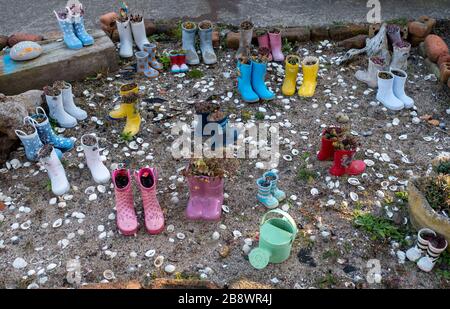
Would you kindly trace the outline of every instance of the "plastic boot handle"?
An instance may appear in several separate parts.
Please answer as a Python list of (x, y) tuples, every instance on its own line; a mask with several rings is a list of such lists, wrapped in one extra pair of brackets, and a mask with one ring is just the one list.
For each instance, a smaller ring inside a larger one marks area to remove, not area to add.
[(292, 226), (294, 230), (294, 234), (293, 232), (292, 237), (291, 243), (295, 238), (298, 231), (297, 226), (297, 225), (292, 217), (287, 213), (279, 209), (275, 209), (270, 211), (265, 214), (264, 215), (261, 220), (261, 225), (262, 225), (269, 219), (266, 219), (267, 215), (271, 213), (281, 214), (280, 215), (284, 218), (288, 220), (288, 221)]

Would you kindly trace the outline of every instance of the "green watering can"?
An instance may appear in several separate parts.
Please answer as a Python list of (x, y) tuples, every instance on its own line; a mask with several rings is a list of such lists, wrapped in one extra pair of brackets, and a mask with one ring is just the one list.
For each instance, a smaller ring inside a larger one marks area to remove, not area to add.
[[(295, 240), (298, 230), (295, 222), (289, 214), (279, 209), (275, 209), (268, 212), (262, 217), (260, 229), (259, 242), (259, 247), (252, 250), (249, 255), (249, 260), (252, 266), (257, 269), (264, 269), (269, 263), (280, 263), (288, 259), (291, 251), (293, 241)], [(266, 218), (270, 214), (278, 214), (283, 217), (276, 217), (269, 219)]]

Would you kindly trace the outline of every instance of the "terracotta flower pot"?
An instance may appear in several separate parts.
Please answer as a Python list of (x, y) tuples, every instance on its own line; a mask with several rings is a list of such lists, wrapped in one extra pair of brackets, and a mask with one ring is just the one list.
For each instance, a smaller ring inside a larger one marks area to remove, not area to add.
[(441, 82), (445, 83), (449, 80), (450, 76), (450, 62), (445, 62), (440, 65), (440, 78)]
[(441, 55), (450, 53), (447, 45), (442, 38), (436, 35), (428, 35), (425, 40), (425, 50), (427, 54), (428, 58), (434, 62), (437, 62), (438, 59)]
[(411, 36), (420, 37), (424, 37), (429, 34), (429, 30), (428, 32), (429, 27), (426, 24), (419, 21), (413, 21), (408, 24), (408, 31)]
[(442, 63), (446, 62), (450, 62), (450, 54), (443, 54), (441, 55), (440, 55), (437, 61), (437, 65), (440, 67)]
[(442, 235), (446, 238), (447, 242), (450, 241), (450, 218), (446, 217), (443, 215), (439, 214), (433, 209), (431, 207), (423, 194), (419, 190), (416, 184), (418, 179), (416, 178), (410, 180), (408, 184), (408, 209), (412, 225), (418, 230), (422, 228), (429, 228)]

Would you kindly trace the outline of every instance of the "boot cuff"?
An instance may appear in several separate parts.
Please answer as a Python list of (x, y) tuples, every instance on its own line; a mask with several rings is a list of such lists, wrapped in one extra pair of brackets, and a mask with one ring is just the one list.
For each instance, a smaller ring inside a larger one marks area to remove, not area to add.
[[(320, 60), (316, 57), (312, 56), (307, 56), (307, 58), (306, 56), (302, 62), (302, 65), (305, 66), (314, 66), (318, 65), (319, 61)], [(314, 64), (306, 64), (310, 62), (314, 62)]]

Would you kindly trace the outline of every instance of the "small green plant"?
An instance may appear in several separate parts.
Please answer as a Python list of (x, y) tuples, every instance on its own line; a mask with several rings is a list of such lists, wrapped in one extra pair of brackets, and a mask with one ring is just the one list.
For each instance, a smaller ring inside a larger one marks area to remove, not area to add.
[(408, 19), (406, 18), (395, 18), (397, 19), (392, 19), (387, 21), (387, 24), (395, 24), (399, 26), (406, 26), (408, 23)]
[(256, 112), (255, 116), (256, 120), (262, 121), (266, 118), (265, 117), (264, 113), (263, 113), (259, 111), (257, 112)]
[(334, 21), (331, 23), (335, 26), (336, 26), (340, 27), (345, 25), (346, 24), (342, 21)]
[(443, 174), (447, 175), (450, 174), (450, 160), (448, 159), (444, 160), (442, 160), (435, 166), (434, 167), (434, 171), (438, 174)]
[(52, 118), (48, 117), (49, 121), (50, 124), (53, 130), (58, 126), (58, 124), (56, 120)]
[(204, 75), (204, 74), (201, 70), (197, 69), (194, 69), (190, 70), (187, 74), (187, 75), (189, 78), (198, 79), (203, 77)]
[(395, 192), (395, 196), (403, 202), (408, 202), (408, 192), (404, 191), (399, 191), (401, 192)]
[(50, 180), (47, 180), (46, 187), (45, 186), (46, 191), (50, 192), (52, 188), (52, 185)]
[(317, 177), (317, 173), (305, 167), (301, 167), (298, 171), (297, 176), (298, 180), (310, 183), (313, 182), (316, 177)]
[(365, 213), (360, 211), (354, 211), (354, 217), (353, 222), (355, 226), (361, 228), (367, 232), (368, 232), (372, 240), (379, 240), (384, 241), (390, 239), (403, 242), (404, 238), (401, 232), (400, 234), (399, 228), (395, 226), (392, 222), (386, 219), (381, 217), (377, 217), (369, 213)]
[(149, 36), (148, 39), (151, 43), (154, 43), (164, 41), (169, 41), (171, 37), (164, 33), (159, 33), (161, 34), (154, 34)]
[(172, 34), (172, 35), (177, 41), (181, 41), (182, 37), (182, 22), (180, 19), (177, 23), (177, 27), (173, 29)]
[(242, 121), (246, 122), (250, 120), (252, 116), (252, 113), (249, 111), (242, 111), (241, 114)]
[(133, 137), (130, 132), (122, 132), (120, 135), (120, 140), (126, 142), (132, 141)]
[(166, 54), (163, 55), (159, 58), (159, 62), (163, 65), (163, 69), (166, 70), (168, 70), (170, 68), (171, 62), (169, 56)]
[(325, 276), (317, 280), (316, 283), (321, 289), (326, 288), (331, 288), (337, 284), (337, 279), (330, 269)]
[(340, 255), (339, 251), (334, 249), (330, 249), (330, 250), (325, 251), (322, 256), (323, 259), (326, 260), (330, 260), (334, 262), (338, 259)]
[(420, 189), (424, 194), (426, 199), (431, 207), (436, 211), (443, 211), (450, 212), (450, 175), (437, 175), (439, 176), (421, 178), (418, 183)]
[(286, 38), (284, 38), (283, 41), (282, 50), (284, 54), (290, 54), (292, 51), (294, 47), (293, 43), (291, 42)]

